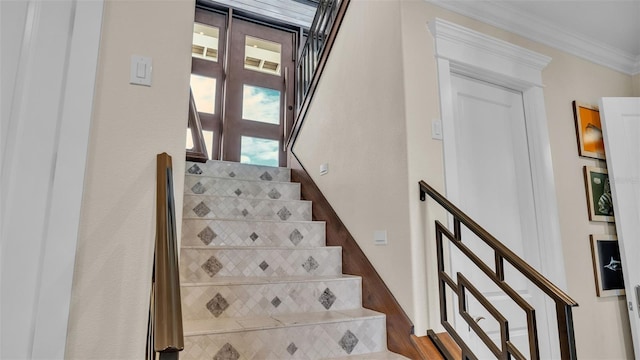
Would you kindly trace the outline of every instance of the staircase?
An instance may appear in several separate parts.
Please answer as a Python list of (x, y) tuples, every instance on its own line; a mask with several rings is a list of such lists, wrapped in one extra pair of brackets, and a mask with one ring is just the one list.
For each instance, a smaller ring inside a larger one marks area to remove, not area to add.
[(226, 360), (249, 359), (406, 359), (402, 356), (386, 351), (386, 315), (362, 308), (361, 278), (342, 274), (342, 248), (325, 246), (325, 223), (311, 221), (311, 202), (300, 200), (300, 184), (291, 183), (289, 169), (215, 161), (204, 163), (186, 163), (180, 267), (185, 349), (181, 355), (182, 359), (203, 359)]

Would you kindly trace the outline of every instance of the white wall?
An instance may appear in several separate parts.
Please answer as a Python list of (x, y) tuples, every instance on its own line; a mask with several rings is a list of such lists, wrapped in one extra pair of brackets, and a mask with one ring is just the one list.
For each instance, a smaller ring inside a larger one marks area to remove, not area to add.
[[(72, 305), (68, 330), (66, 359), (140, 359), (144, 358), (155, 232), (156, 154), (166, 152), (173, 156), (175, 193), (181, 195), (184, 177), (185, 137), (187, 119), (192, 29), (195, 4), (192, 0), (142, 1), (126, 1), (112, 0), (105, 3), (99, 62), (84, 195), (82, 201), (82, 214), (74, 275)], [(129, 85), (130, 58), (133, 54), (153, 57), (152, 87)], [(176, 196), (177, 219), (181, 219), (182, 197)]]
[[(402, 63), (398, 61), (402, 52), (400, 26), (400, 5), (394, 1), (352, 1), (348, 10), (298, 139), (294, 147), (294, 151), (356, 240), (405, 311), (414, 319), (422, 318), (415, 313), (424, 307), (424, 302), (416, 306), (414, 296), (413, 250), (409, 228), (409, 198), (417, 193), (417, 187), (407, 189), (407, 147), (404, 114), (404, 95)], [(372, 240), (375, 230), (387, 230), (388, 246), (375, 246)], [(321, 163), (329, 163), (329, 174), (320, 177), (318, 170)]]
[[(441, 191), (445, 191), (441, 141), (431, 139), (431, 120), (440, 118), (436, 64), (432, 38), (427, 29), (427, 22), (438, 17), (549, 56), (554, 60), (543, 72), (545, 99), (560, 217), (562, 241), (569, 294), (581, 304), (574, 312), (578, 351), (580, 358), (632, 358), (628, 321), (625, 317), (624, 298), (597, 298), (595, 291), (588, 234), (614, 232), (613, 225), (588, 221), (582, 166), (587, 165), (605, 165), (600, 161), (578, 157), (571, 101), (578, 100), (595, 104), (601, 96), (631, 96), (633, 92), (631, 77), (474, 20), (444, 10), (421, 0), (372, 1), (354, 0), (350, 6), (300, 136), (294, 150), (344, 222), (416, 325), (416, 333), (421, 336), (426, 328), (439, 326), (433, 221), (443, 215), (436, 205), (419, 203), (417, 181), (424, 179)], [(392, 229), (388, 247), (372, 246), (371, 231), (384, 227)], [(330, 174), (321, 177), (316, 172), (322, 162), (329, 162)], [(420, 312), (427, 307), (422, 299), (428, 299), (429, 315)]]
[(2, 181), (1, 312), (1, 357), (8, 359), (37, 358), (60, 359), (64, 356), (68, 315), (83, 182), (102, 12), (102, 1), (80, 2), (70, 0), (53, 2), (2, 2)]

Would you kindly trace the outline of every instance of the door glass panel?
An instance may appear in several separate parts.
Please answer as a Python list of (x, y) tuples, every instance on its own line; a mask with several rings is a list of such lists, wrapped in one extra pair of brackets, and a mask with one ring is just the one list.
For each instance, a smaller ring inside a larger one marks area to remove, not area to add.
[(192, 133), (191, 128), (187, 128), (186, 135), (186, 150), (192, 150), (194, 146), (193, 137)]
[(249, 36), (245, 36), (245, 49), (244, 68), (247, 69), (271, 74), (276, 75), (280, 75), (281, 71), (281, 44)]
[(210, 159), (214, 159), (213, 156), (213, 150), (214, 132), (209, 130), (203, 130), (203, 136), (207, 151), (209, 160)]
[(273, 124), (280, 124), (280, 91), (272, 89), (248, 85), (243, 85), (243, 92), (242, 119), (250, 120)]
[(198, 58), (216, 62), (218, 61), (218, 53), (219, 31), (217, 27), (208, 26), (203, 24), (194, 23), (192, 50), (192, 56)]
[(261, 165), (272, 166), (277, 167), (279, 164), (279, 141), (252, 137), (242, 136), (241, 139), (241, 163)]
[(197, 111), (205, 113), (215, 113), (216, 85), (216, 79), (192, 74), (191, 75), (190, 85), (192, 90)]

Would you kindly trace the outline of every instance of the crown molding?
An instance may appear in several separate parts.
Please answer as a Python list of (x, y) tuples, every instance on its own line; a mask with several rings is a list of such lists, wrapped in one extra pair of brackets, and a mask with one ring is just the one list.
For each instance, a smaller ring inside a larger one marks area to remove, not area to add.
[(611, 69), (631, 75), (640, 73), (640, 56), (626, 52), (603, 43), (592, 40), (584, 36), (570, 32), (525, 12), (519, 11), (494, 0), (474, 1), (424, 0), (428, 2), (443, 8), (497, 27), (526, 38), (549, 46)]
[(428, 23), (429, 30), (435, 38), (436, 56), (445, 59), (452, 61), (451, 65), (457, 72), (466, 73), (470, 71), (475, 72), (479, 67), (499, 77), (517, 79), (531, 85), (542, 86), (541, 72), (550, 62), (551, 58), (547, 56), (473, 30), (439, 18), (436, 18)]

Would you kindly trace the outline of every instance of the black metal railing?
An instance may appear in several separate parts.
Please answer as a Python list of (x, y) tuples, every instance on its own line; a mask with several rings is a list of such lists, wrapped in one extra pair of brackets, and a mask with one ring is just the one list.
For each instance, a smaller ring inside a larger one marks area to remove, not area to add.
[(304, 43), (300, 50), (295, 74), (297, 114), (292, 130), (287, 141), (288, 146), (293, 143), (298, 133), (305, 113), (316, 87), (341, 23), (351, 0), (319, 0), (317, 10)]
[[(443, 207), (453, 218), (453, 233), (440, 222), (436, 220), (437, 257), (441, 323), (450, 335), (462, 349), (462, 359), (478, 359), (448, 320), (448, 314), (446, 292), (447, 286), (458, 298), (458, 311), (469, 327), (498, 359), (540, 359), (540, 349), (536, 319), (536, 310), (515, 290), (505, 281), (505, 261), (526, 278), (555, 303), (561, 359), (577, 359), (572, 314), (572, 308), (579, 305), (565, 293), (494, 237), (448, 200), (425, 182), (420, 180), (420, 199), (425, 202), (426, 194)], [(462, 273), (458, 272), (455, 280), (445, 271), (444, 238), (454, 246), (525, 312), (527, 325), (529, 348), (529, 357), (523, 355), (510, 340), (509, 321)], [(485, 332), (468, 312), (467, 296), (472, 295), (492, 316), (500, 326), (501, 340), (497, 345)], [(489, 266), (462, 241), (462, 225), (471, 231), (493, 251), (495, 263), (493, 267)]]
[(156, 236), (154, 262), (152, 281), (150, 309), (147, 340), (146, 359), (178, 359), (178, 352), (184, 350), (184, 345), (178, 260), (175, 209), (171, 156), (166, 153), (157, 154), (157, 189), (156, 212)]

